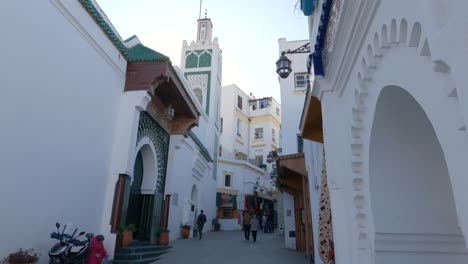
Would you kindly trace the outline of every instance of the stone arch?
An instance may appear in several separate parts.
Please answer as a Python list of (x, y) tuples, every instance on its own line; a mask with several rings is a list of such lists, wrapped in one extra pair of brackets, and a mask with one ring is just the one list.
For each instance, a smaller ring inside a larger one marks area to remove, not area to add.
[(192, 186), (191, 195), (191, 200), (194, 205), (198, 205), (198, 190), (196, 185), (195, 184)]
[[(358, 85), (353, 94), (355, 99), (351, 113), (351, 159), (351, 166), (353, 193), (354, 212), (355, 222), (357, 226), (357, 250), (361, 252), (369, 252), (359, 257), (361, 263), (373, 263), (372, 258), (375, 244), (374, 227), (374, 221), (371, 210), (369, 185), (368, 181), (369, 169), (369, 146), (366, 141), (369, 137), (371, 120), (369, 121), (368, 109), (373, 107), (369, 105), (369, 94), (377, 92), (380, 84), (376, 84), (373, 78), (375, 74), (379, 72), (379, 67), (381, 63), (389, 53), (389, 49), (407, 49), (414, 56), (419, 56), (429, 58), (431, 62), (431, 56), (428, 39), (423, 37), (420, 22), (415, 22), (412, 26), (411, 35), (406, 39), (408, 45), (398, 45), (400, 40), (405, 38), (395, 38), (396, 42), (390, 37), (391, 43), (388, 42), (388, 33), (386, 24), (382, 25), (380, 32), (375, 32), (368, 43), (370, 45), (376, 46), (376, 41), (381, 40), (379, 48), (373, 50), (375, 64), (363, 63), (369, 60), (369, 53), (363, 48), (360, 69), (356, 74)], [(450, 75), (450, 66), (440, 60), (434, 60), (432, 70), (449, 83)], [(457, 98), (456, 86), (445, 89), (443, 96), (452, 97)], [(398, 32), (398, 28), (392, 28), (392, 25), (396, 25), (396, 18), (391, 21), (391, 30), (390, 34), (392, 37), (393, 32)], [(400, 23), (399, 33), (407, 31), (408, 27), (405, 23)], [(458, 131), (465, 131), (466, 127), (461, 120), (457, 125)], [(460, 115), (458, 103), (453, 106), (453, 115)], [(454, 179), (450, 177), (451, 183), (456, 197), (457, 189)], [(459, 207), (455, 198), (458, 216), (460, 216)], [(467, 213), (462, 211), (462, 214), (466, 219)], [(450, 160), (446, 161), (450, 170)], [(388, 83), (380, 87), (381, 90)], [(465, 226), (465, 237), (467, 236), (466, 230)], [(452, 119), (463, 119), (456, 117)], [(427, 63), (428, 59), (423, 62)], [(406, 19), (401, 19), (406, 22)]]
[[(157, 186), (158, 170), (157, 154), (154, 146), (149, 138), (145, 137), (140, 140), (140, 141), (136, 148), (133, 161), (136, 162), (138, 157), (138, 153), (140, 153), (142, 158), (143, 164), (143, 177), (142, 181), (141, 190), (142, 194), (153, 194)], [(132, 176), (132, 183), (135, 178), (133, 174)]]

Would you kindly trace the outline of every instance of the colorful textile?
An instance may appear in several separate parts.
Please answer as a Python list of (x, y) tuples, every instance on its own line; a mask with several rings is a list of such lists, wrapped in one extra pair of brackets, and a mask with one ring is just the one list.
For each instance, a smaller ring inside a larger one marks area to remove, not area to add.
[(330, 206), (329, 193), (327, 182), (326, 164), (325, 157), (325, 149), (323, 152), (322, 168), (321, 183), (320, 191), (319, 218), (319, 241), (318, 245), (319, 249), (319, 254), (324, 264), (325, 263), (329, 263), (335, 260), (334, 259), (333, 248), (332, 218)]

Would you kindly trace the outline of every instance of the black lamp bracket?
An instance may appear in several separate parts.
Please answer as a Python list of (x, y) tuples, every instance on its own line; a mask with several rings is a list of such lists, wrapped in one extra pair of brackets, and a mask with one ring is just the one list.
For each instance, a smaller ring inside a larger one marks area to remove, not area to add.
[(294, 50), (291, 50), (289, 49), (282, 52), (282, 55), (288, 54), (305, 53), (309, 53), (311, 52), (310, 47), (310, 42), (301, 46)]

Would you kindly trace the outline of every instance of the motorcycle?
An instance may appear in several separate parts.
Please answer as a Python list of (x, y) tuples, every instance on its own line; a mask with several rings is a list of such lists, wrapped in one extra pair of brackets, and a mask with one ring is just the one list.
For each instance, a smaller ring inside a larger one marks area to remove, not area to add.
[(60, 224), (56, 223), (57, 232), (51, 233), (50, 237), (59, 241), (49, 250), (48, 254), (50, 259), (49, 264), (72, 264), (85, 263), (86, 259), (90, 247), (91, 239), (95, 236), (91, 233), (87, 233), (86, 236), (87, 240), (81, 241), (77, 239), (86, 233), (81, 231), (76, 237), (77, 227), (71, 235), (65, 233), (66, 226), (65, 224), (63, 228), (61, 233), (60, 230)]

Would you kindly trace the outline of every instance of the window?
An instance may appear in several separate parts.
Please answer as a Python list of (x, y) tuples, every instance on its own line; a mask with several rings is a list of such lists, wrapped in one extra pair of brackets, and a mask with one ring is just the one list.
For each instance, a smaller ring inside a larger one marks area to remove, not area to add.
[(222, 155), (222, 145), (219, 145), (219, 149), (218, 151), (219, 153), (218, 154), (220, 158)]
[(253, 138), (258, 139), (262, 139), (263, 137), (263, 128), (255, 128), (255, 137)]
[(231, 187), (231, 175), (229, 174), (225, 174), (225, 186), (227, 187)]
[(220, 133), (223, 133), (223, 118), (220, 118)]
[(201, 89), (197, 88), (196, 88), (193, 90), (196, 97), (200, 103), (201, 104), (203, 104), (203, 94)]
[(260, 106), (259, 108), (261, 109), (269, 107), (270, 103), (270, 99), (263, 99), (259, 101)]
[(238, 95), (238, 98), (237, 107), (242, 110), (242, 97)]
[(272, 141), (275, 142), (276, 142), (276, 133), (275, 129), (272, 129)]
[(279, 117), (280, 113), (280, 109), (278, 108), (276, 108), (276, 113)]
[(251, 101), (250, 103), (252, 110), (256, 110), (257, 108), (257, 101)]
[(240, 134), (241, 129), (240, 126), (241, 126), (241, 122), (240, 119), (237, 119), (237, 135), (240, 136), (241, 136), (241, 132)]
[(234, 218), (234, 214), (233, 211), (234, 211), (232, 207), (223, 207), (218, 209), (218, 214), (221, 219), (230, 219)]
[(297, 145), (298, 153), (303, 153), (303, 139), (298, 133), (297, 135)]
[(263, 164), (263, 155), (259, 155), (254, 157), (256, 158), (254, 159), (258, 160), (259, 164)]
[(298, 73), (296, 74), (295, 75), (295, 88), (298, 89), (302, 89), (306, 88), (308, 83), (310, 82), (309, 77), (310, 76), (306, 73)]

